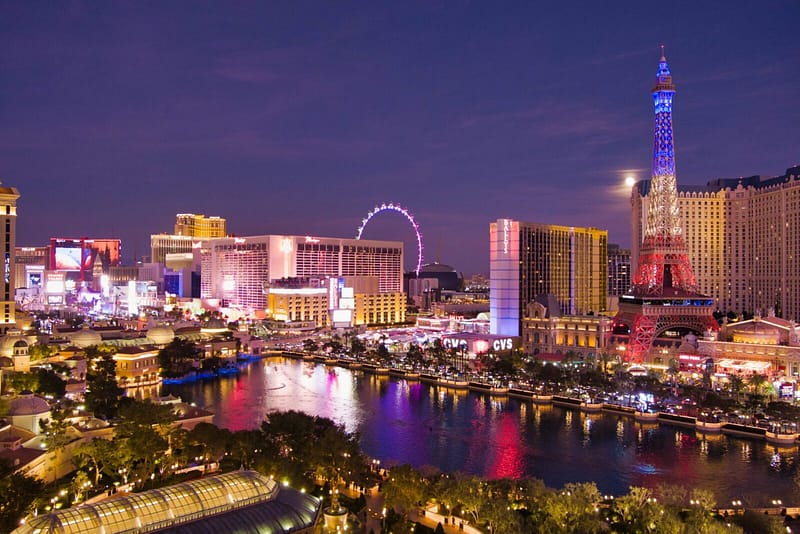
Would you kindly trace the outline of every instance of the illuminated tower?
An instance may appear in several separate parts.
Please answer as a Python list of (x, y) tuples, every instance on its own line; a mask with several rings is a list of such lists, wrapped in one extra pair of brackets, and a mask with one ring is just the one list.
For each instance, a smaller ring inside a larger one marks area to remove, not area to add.
[(624, 295), (620, 300), (620, 310), (615, 320), (614, 334), (629, 332), (629, 343), (626, 360), (638, 362), (643, 360), (658, 335), (668, 330), (692, 330), (701, 333), (709, 329), (717, 329), (717, 324), (713, 317), (713, 299), (697, 293), (683, 234), (677, 195), (672, 120), (672, 101), (675, 89), (662, 46), (656, 82), (652, 92), (655, 108), (655, 128), (653, 162), (646, 224), (637, 266), (633, 278), (632, 294)]

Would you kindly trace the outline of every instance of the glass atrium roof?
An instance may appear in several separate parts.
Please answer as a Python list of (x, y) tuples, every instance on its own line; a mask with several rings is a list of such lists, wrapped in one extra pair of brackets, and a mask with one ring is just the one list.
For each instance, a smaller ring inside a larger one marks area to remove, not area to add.
[(289, 488), (280, 488), (275, 481), (254, 471), (237, 471), (196, 480), (140, 493), (124, 495), (95, 503), (58, 511), (32, 518), (15, 530), (14, 534), (132, 533), (147, 532), (250, 532), (287, 532), (308, 527), (315, 521), (320, 504), (316, 498)]

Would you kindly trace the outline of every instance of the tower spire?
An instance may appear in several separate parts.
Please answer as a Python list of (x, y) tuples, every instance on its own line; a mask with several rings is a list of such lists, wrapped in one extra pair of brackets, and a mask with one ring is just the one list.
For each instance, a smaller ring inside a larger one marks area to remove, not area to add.
[(662, 45), (655, 85), (651, 92), (654, 102), (655, 119), (653, 161), (645, 227), (631, 294), (621, 297), (619, 312), (614, 321), (614, 335), (627, 331), (629, 348), (626, 356), (633, 361), (642, 361), (658, 335), (670, 328), (687, 328), (700, 333), (718, 328), (713, 317), (713, 299), (697, 293), (695, 279), (691, 269), (678, 205), (672, 120), (672, 104), (675, 88)]

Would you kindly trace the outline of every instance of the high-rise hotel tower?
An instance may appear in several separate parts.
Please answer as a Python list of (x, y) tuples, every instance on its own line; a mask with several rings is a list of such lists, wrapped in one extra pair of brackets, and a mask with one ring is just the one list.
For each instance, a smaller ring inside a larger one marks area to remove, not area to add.
[(599, 313), (607, 308), (607, 230), (521, 222), (510, 219), (500, 219), (490, 224), (490, 333), (494, 335), (519, 336), (522, 320), (527, 306), (538, 297), (554, 296), (558, 303), (559, 313), (567, 315), (581, 315), (590, 312)]
[(0, 246), (3, 252), (4, 270), (2, 289), (2, 298), (0, 298), (0, 333), (5, 334), (9, 328), (14, 327), (16, 323), (15, 310), (15, 268), (14, 270), (16, 243), (16, 203), (20, 196), (16, 188), (0, 185), (0, 218), (3, 224), (2, 238), (0, 238)]
[[(678, 186), (678, 205), (684, 217), (684, 235), (698, 290), (714, 298), (720, 311), (767, 315), (771, 313), (788, 320), (800, 321), (800, 201), (800, 165), (786, 170), (785, 174), (773, 177), (754, 176), (713, 180), (702, 186)], [(643, 226), (651, 202), (650, 181), (641, 181), (632, 189), (632, 262), (638, 258)]]

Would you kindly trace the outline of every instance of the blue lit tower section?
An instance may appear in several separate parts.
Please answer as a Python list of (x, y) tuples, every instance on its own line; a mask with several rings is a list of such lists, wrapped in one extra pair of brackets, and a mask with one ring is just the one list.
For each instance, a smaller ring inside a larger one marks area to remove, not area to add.
[(509, 219), (500, 219), (490, 224), (490, 333), (494, 335), (519, 336), (520, 320), (520, 227), (519, 222)]
[(633, 278), (633, 286), (640, 294), (659, 295), (672, 289), (694, 292), (696, 284), (691, 268), (683, 236), (683, 229), (678, 205), (672, 120), (672, 104), (675, 86), (662, 48), (655, 85), (652, 90), (655, 109), (654, 149), (647, 218), (638, 266)]

